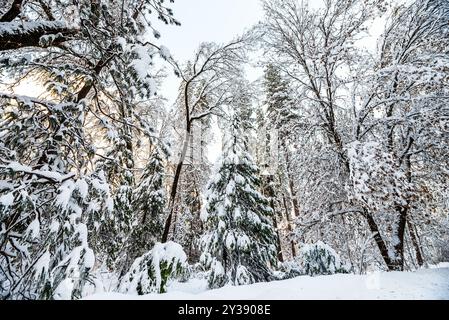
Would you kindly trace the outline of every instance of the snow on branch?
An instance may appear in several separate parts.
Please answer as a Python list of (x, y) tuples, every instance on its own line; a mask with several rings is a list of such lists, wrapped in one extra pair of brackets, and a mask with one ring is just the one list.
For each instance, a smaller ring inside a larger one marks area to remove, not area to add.
[(0, 22), (10, 22), (14, 20), (21, 12), (23, 0), (14, 0), (9, 10), (4, 13), (0, 18)]
[(78, 28), (68, 25), (62, 21), (41, 21), (37, 22), (0, 22), (0, 51), (12, 50), (27, 47), (45, 47), (59, 44), (68, 40), (70, 36), (75, 34), (79, 31)]
[(13, 172), (19, 173), (23, 173), (33, 175), (35, 175), (39, 177), (56, 183), (60, 183), (70, 179), (76, 175), (73, 173), (66, 174), (64, 175), (56, 172), (45, 170), (33, 170), (31, 167), (23, 165), (17, 162), (11, 162), (7, 165), (0, 165), (0, 168), (7, 169)]

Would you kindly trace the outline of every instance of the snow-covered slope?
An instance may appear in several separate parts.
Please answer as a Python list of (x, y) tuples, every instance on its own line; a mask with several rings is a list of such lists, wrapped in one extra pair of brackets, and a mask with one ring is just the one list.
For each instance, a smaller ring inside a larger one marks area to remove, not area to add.
[(449, 299), (449, 264), (441, 264), (439, 268), (423, 269), (416, 272), (405, 272), (375, 273), (368, 275), (345, 275), (341, 274), (329, 276), (310, 277), (304, 276), (292, 279), (267, 283), (259, 283), (251, 285), (235, 287), (230, 286), (215, 290), (206, 290), (206, 283), (202, 280), (192, 280), (186, 283), (180, 283), (172, 284), (166, 294), (154, 294), (143, 296), (135, 296), (112, 293), (103, 293), (90, 296), (85, 299), (111, 299), (178, 300), (218, 300), (222, 299), (235, 300), (268, 300), (333, 299)]

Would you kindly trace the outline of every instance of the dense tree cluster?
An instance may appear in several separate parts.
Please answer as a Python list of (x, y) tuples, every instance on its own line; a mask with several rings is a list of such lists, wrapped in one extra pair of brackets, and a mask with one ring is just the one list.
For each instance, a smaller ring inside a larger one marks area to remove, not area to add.
[[(449, 20), (449, 2), (445, 0), (415, 0), (400, 4), (385, 0), (324, 0), (320, 6), (298, 0), (262, 0), (265, 18), (251, 30), (226, 43), (202, 43), (189, 61), (176, 61), (161, 41), (157, 25), (177, 26), (181, 35), (182, 29), (172, 10), (172, 0), (94, 0), (0, 0), (0, 299), (76, 299), (107, 289), (132, 294), (163, 293), (170, 281), (198, 277), (207, 279), (209, 288), (275, 280), (303, 274), (363, 273), (372, 270), (412, 270), (449, 259)], [(178, 97), (172, 106), (157, 94), (166, 76), (165, 69), (172, 69), (179, 79)], [(384, 23), (384, 30), (375, 51), (365, 48), (373, 21)], [(256, 55), (265, 75), (253, 84), (248, 81), (244, 70)], [(210, 143), (223, 136), (220, 160), (214, 165), (208, 157)]]

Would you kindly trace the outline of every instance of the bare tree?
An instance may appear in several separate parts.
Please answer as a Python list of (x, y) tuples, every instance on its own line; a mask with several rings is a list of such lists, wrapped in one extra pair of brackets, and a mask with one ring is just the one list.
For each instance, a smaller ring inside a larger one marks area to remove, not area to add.
[(178, 163), (175, 170), (173, 181), (170, 192), (170, 196), (168, 208), (169, 212), (165, 225), (164, 233), (162, 238), (162, 242), (167, 242), (174, 213), (174, 207), (180, 179), (191, 139), (193, 125), (198, 121), (214, 114), (219, 114), (222, 107), (231, 103), (234, 98), (233, 90), (236, 84), (235, 79), (240, 77), (242, 72), (241, 65), (246, 59), (246, 52), (248, 43), (252, 38), (248, 36), (243, 36), (224, 45), (219, 45), (212, 43), (205, 43), (201, 44), (194, 57), (192, 62), (188, 63), (184, 70), (179, 70), (182, 80), (180, 93), (178, 97), (177, 104), (182, 110), (184, 116), (185, 134), (183, 139)]
[[(366, 241), (354, 239), (367, 237), (373, 239), (383, 261), (389, 270), (403, 270), (405, 261), (404, 248), (407, 226), (410, 240), (414, 247), (419, 266), (424, 262), (416, 228), (412, 225), (436, 200), (430, 201), (430, 185), (437, 190), (447, 183), (444, 172), (441, 178), (432, 177), (426, 166), (443, 165), (447, 148), (443, 140), (446, 134), (440, 129), (447, 116), (445, 85), (447, 77), (447, 61), (443, 53), (447, 48), (447, 5), (445, 1), (419, 0), (408, 6), (400, 7), (394, 10), (384, 36), (377, 64), (357, 46), (357, 42), (367, 31), (368, 22), (379, 12), (385, 12), (384, 1), (323, 1), (323, 7), (311, 10), (306, 3), (289, 0), (266, 0), (264, 4), (267, 20), (261, 27), (264, 43), (273, 57), (270, 61), (296, 84), (298, 100), (294, 113), (301, 117), (289, 126), (300, 135), (296, 142), (294, 159), (302, 209), (298, 222), (298, 234), (303, 237), (311, 230), (330, 240), (340, 243), (354, 243), (346, 249), (348, 257), (358, 254), (351, 248), (361, 245), (366, 249)], [(384, 190), (390, 190), (387, 197)], [(354, 231), (353, 237), (346, 237)]]

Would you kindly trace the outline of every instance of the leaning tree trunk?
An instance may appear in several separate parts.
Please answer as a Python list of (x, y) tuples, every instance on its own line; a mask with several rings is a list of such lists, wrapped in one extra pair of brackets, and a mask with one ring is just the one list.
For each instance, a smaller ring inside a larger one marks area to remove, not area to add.
[(191, 127), (188, 122), (186, 136), (184, 140), (182, 151), (175, 173), (171, 189), (170, 195), (169, 208), (169, 214), (166, 220), (163, 234), (161, 239), (162, 243), (166, 243), (168, 240), (170, 230), (172, 223), (174, 212), (175, 205), (179, 182), (181, 177), (183, 167), (187, 151), (188, 150), (191, 132)]
[(394, 251), (393, 252), (394, 256), (391, 256), (385, 241), (380, 233), (380, 231), (376, 222), (371, 214), (367, 212), (364, 213), (364, 216), (373, 235), (382, 257), (387, 266), (389, 271), (404, 271), (404, 239), (406, 219), (407, 212), (407, 208), (403, 207), (398, 207), (397, 210), (399, 214), (399, 220), (395, 231), (394, 232), (397, 237), (396, 242), (393, 247)]
[(408, 218), (407, 221), (407, 226), (409, 231), (410, 237), (413, 247), (414, 247), (417, 261), (419, 267), (421, 267), (424, 265), (424, 261), (420, 245), (419, 246), (418, 234), (416, 230), (416, 228)]
[(364, 212), (364, 217), (365, 217), (371, 232), (378, 247), (381, 255), (388, 268), (390, 271), (395, 270), (394, 267), (392, 260), (389, 255), (388, 249), (386, 244), (380, 233), (378, 226), (373, 217), (370, 213), (366, 212)]

